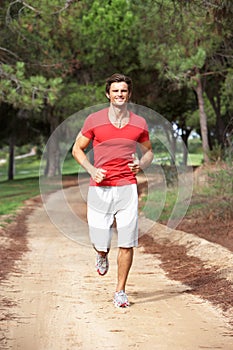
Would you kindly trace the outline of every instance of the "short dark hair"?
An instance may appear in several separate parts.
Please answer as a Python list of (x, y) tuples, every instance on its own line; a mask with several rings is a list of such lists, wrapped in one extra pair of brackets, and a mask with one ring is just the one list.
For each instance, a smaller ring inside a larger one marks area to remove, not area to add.
[(114, 74), (106, 79), (106, 93), (110, 94), (109, 93), (111, 84), (117, 82), (123, 82), (127, 83), (128, 87), (129, 94), (130, 93), (132, 93), (133, 83), (131, 78), (123, 74), (117, 73)]

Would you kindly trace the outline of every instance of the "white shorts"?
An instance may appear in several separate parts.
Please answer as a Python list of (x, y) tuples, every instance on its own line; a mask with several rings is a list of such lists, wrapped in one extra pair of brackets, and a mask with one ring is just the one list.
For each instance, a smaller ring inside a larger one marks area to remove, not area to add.
[(118, 239), (118, 247), (129, 248), (134, 247), (138, 245), (138, 201), (137, 184), (129, 184), (131, 185), (106, 187), (96, 186), (90, 186), (89, 188), (87, 202), (87, 217), (88, 221), (90, 238), (92, 243), (98, 251), (102, 251), (107, 252), (110, 248), (113, 230), (112, 226), (115, 218), (116, 220)]

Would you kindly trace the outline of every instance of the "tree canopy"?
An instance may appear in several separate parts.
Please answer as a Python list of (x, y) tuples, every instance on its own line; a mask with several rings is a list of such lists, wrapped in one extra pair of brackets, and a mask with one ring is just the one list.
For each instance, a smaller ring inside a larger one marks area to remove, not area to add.
[[(129, 1), (125, 0), (39, 0), (2, 0), (0, 7), (1, 24), (0, 55), (0, 96), (1, 124), (5, 126), (1, 133), (1, 143), (9, 143), (12, 120), (16, 126), (18, 118), (23, 116), (30, 128), (38, 128), (44, 144), (48, 137), (64, 119), (78, 110), (94, 104), (106, 102), (104, 94), (104, 82), (106, 77), (116, 72), (120, 72), (130, 75), (134, 82), (133, 102), (155, 109), (178, 128), (187, 147), (190, 134), (194, 129), (201, 136), (205, 161), (209, 162), (209, 151), (215, 143), (225, 148), (232, 125), (233, 39), (233, 4), (227, 0), (194, 1), (162, 0)], [(56, 163), (48, 165), (48, 174), (52, 175), (59, 171), (59, 156), (50, 157)], [(51, 152), (59, 152), (59, 145), (55, 145)], [(197, 111), (200, 117), (197, 121)]]

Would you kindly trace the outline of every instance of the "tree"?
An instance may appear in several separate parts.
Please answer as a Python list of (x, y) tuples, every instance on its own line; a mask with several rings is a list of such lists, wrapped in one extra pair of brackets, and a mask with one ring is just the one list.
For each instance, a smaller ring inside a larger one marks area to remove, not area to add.
[(7, 144), (9, 148), (8, 167), (8, 180), (13, 180), (14, 178), (15, 169), (14, 164), (14, 160), (15, 146), (19, 146), (23, 145), (27, 142), (31, 141), (34, 136), (35, 138), (34, 130), (31, 129), (28, 120), (27, 111), (18, 109), (18, 110), (15, 109), (10, 105), (6, 103), (2, 103), (0, 107), (1, 115), (0, 119), (1, 127), (0, 134), (1, 144)]
[(126, 0), (115, 0), (109, 1), (96, 0), (89, 2), (90, 6), (88, 11), (83, 12), (83, 16), (79, 20), (80, 25), (79, 27), (81, 38), (80, 52), (82, 57), (81, 61), (84, 66), (88, 65), (88, 69), (92, 75), (92, 80), (99, 77), (102, 78), (116, 71), (125, 72), (125, 74), (130, 74), (137, 66), (137, 56), (135, 56), (135, 40), (137, 40), (135, 35), (134, 18), (130, 2)]
[(1, 92), (0, 99), (1, 106), (0, 104), (1, 114), (1, 123), (4, 127), (1, 133), (1, 138), (6, 140), (9, 145), (9, 162), (8, 179), (12, 180), (14, 176), (14, 148), (16, 143), (21, 144), (22, 140), (26, 141), (25, 132), (29, 129), (28, 124), (28, 116), (25, 111), (30, 110), (41, 111), (45, 101), (52, 106), (59, 90), (59, 84), (61, 83), (61, 79), (47, 79), (41, 76), (32, 76), (28, 78), (26, 76), (24, 62), (17, 62), (14, 67), (9, 65), (3, 64), (1, 66), (1, 75), (0, 88)]
[[(193, 118), (189, 118), (198, 108), (197, 101), (194, 94), (189, 88), (185, 87), (178, 90), (170, 91), (170, 85), (168, 81), (166, 86), (165, 83), (161, 93), (156, 100), (156, 105), (159, 113), (163, 115), (172, 123), (174, 136), (172, 137), (175, 143), (179, 135), (183, 142), (183, 155), (182, 164), (187, 166), (188, 148), (188, 139), (191, 133), (198, 125)], [(169, 96), (169, 98), (166, 97)]]
[[(213, 0), (209, 1), (147, 0), (143, 2), (136, 0), (131, 2), (127, 0), (84, 0), (80, 1), (40, 0), (31, 1), (12, 0), (2, 2), (1, 15), (5, 20), (0, 24), (1, 28), (0, 60), (2, 69), (0, 73), (4, 81), (2, 100), (15, 108), (15, 115), (21, 110), (28, 109), (32, 111), (28, 120), (32, 126), (34, 122), (39, 127), (44, 138), (48, 138), (62, 121), (76, 111), (91, 105), (106, 101), (103, 92), (104, 78), (117, 71), (129, 74), (134, 80), (133, 102), (151, 107), (166, 115), (170, 122), (176, 125), (186, 144), (190, 133), (195, 124), (192, 119), (195, 108), (199, 108), (202, 139), (206, 157), (208, 156), (209, 141), (208, 136), (221, 138), (230, 117), (226, 110), (231, 93), (226, 84), (228, 73), (230, 80), (231, 54), (231, 41), (232, 36), (230, 11), (227, 10), (227, 1)], [(47, 171), (51, 176), (60, 171), (59, 156), (59, 145), (54, 145), (48, 158)], [(206, 103), (205, 92), (215, 110), (216, 120), (215, 132), (211, 124)], [(175, 148), (174, 136), (170, 135), (171, 142)], [(217, 84), (217, 89), (213, 88), (213, 79)], [(223, 120), (222, 115), (225, 119), (220, 130), (219, 125)]]
[[(130, 54), (122, 58), (132, 41), (132, 33), (131, 28), (134, 20), (128, 0), (100, 1), (96, 0), (90, 1), (67, 1), (65, 5), (61, 6), (61, 0), (50, 0), (34, 1), (32, 5), (25, 1), (16, 0), (5, 6), (5, 15), (7, 19), (8, 29), (4, 34), (9, 37), (9, 31), (18, 40), (8, 40), (8, 51), (13, 53), (14, 60), (19, 57), (25, 64), (28, 76), (41, 74), (46, 79), (62, 77), (62, 87), (61, 96), (63, 100), (62, 107), (60, 102), (52, 104), (45, 100), (42, 114), (50, 126), (50, 134), (52, 134), (61, 121), (69, 115), (70, 107), (63, 97), (70, 101), (69, 90), (72, 85), (75, 90), (74, 83), (76, 81), (76, 101), (77, 105), (75, 111), (83, 105), (82, 97), (88, 104), (99, 102), (98, 92), (93, 95), (93, 87), (99, 91), (99, 86), (103, 87), (103, 78), (117, 70), (133, 70), (132, 59), (134, 53), (130, 50)], [(48, 157), (50, 161), (47, 168), (49, 176), (59, 172), (59, 148), (57, 144), (48, 148), (51, 153)], [(70, 95), (75, 95), (73, 90)], [(82, 91), (80, 96), (78, 92)], [(89, 102), (87, 98), (89, 93)]]
[[(58, 64), (57, 61), (59, 46), (54, 48), (55, 44), (51, 38), (52, 34), (58, 21), (59, 14), (65, 9), (67, 9), (71, 2), (67, 3), (63, 8), (59, 7), (58, 1), (50, 1), (51, 11), (47, 15), (48, 5), (44, 0), (41, 5), (36, 1), (32, 6), (26, 2), (18, 1), (12, 1), (9, 3), (5, 3), (5, 7), (1, 9), (7, 27), (3, 27), (2, 44), (0, 51), (2, 60), (0, 72), (1, 80), (0, 86), (2, 91), (0, 98), (0, 102), (6, 103), (12, 106), (11, 113), (15, 110), (15, 122), (17, 119), (18, 111), (25, 110), (30, 110), (36, 112), (40, 112), (41, 117), (47, 115), (47, 120), (50, 124), (50, 128), (51, 132), (55, 129), (59, 122), (52, 112), (63, 80), (58, 73), (65, 72), (69, 69), (69, 63)], [(9, 168), (13, 169), (11, 162)], [(12, 148), (15, 144), (11, 141)], [(31, 117), (36, 114), (30, 113)], [(11, 129), (14, 134), (15, 130)], [(7, 48), (3, 47), (7, 44)], [(15, 139), (15, 136), (10, 139)]]
[(226, 101), (224, 97), (226, 91), (225, 86), (226, 86), (225, 81), (232, 66), (233, 53), (232, 36), (233, 24), (232, 19), (233, 11), (233, 7), (231, 2), (227, 0), (220, 0), (202, 1), (196, 0), (192, 2), (180, 1), (172, 0), (176, 8), (181, 14), (183, 20), (189, 10), (193, 17), (203, 18), (212, 32), (208, 31), (210, 48), (206, 52), (206, 57), (204, 65), (200, 71), (201, 82), (204, 90), (211, 104), (216, 117), (215, 128), (209, 131), (210, 141), (214, 138), (214, 143), (216, 142), (223, 147), (225, 142), (227, 126), (229, 122), (229, 113), (226, 113)]
[[(207, 119), (204, 106), (203, 89), (203, 74), (206, 74), (205, 66), (206, 58), (212, 55), (218, 44), (219, 38), (213, 35), (213, 24), (206, 21), (206, 12), (198, 11), (198, 15), (194, 16), (193, 11), (189, 11), (185, 6), (182, 10), (182, 13), (178, 14), (173, 3), (169, 1), (158, 1), (156, 6), (153, 6), (152, 1), (148, 1), (144, 11), (139, 18), (144, 23), (145, 27), (141, 35), (141, 42), (139, 48), (141, 61), (144, 67), (153, 66), (159, 71), (161, 76), (170, 80), (174, 88), (179, 89), (185, 86), (193, 89), (196, 94), (199, 108), (200, 122), (204, 159), (207, 163), (209, 159), (208, 155), (209, 149)], [(191, 9), (195, 9), (195, 4)]]

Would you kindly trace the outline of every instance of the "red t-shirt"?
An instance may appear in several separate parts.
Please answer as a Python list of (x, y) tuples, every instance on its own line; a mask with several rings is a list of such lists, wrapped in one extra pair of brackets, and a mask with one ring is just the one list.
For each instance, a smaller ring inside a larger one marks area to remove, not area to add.
[(145, 119), (137, 115), (130, 111), (130, 118), (128, 124), (121, 128), (117, 128), (109, 121), (108, 114), (109, 109), (107, 108), (88, 116), (84, 123), (83, 127), (81, 131), (84, 136), (92, 140), (93, 140), (94, 156), (94, 167), (101, 168), (107, 170), (105, 179), (100, 184), (91, 179), (90, 184), (92, 186), (118, 186), (136, 183), (136, 178), (127, 164), (133, 161), (132, 155), (136, 152), (137, 143), (142, 143), (149, 140), (148, 128)]

